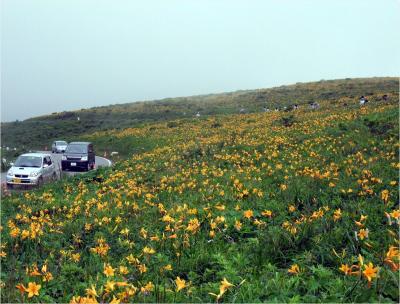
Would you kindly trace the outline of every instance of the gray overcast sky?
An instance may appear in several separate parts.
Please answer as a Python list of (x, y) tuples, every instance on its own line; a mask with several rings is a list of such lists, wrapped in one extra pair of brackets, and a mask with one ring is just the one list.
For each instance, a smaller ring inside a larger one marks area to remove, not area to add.
[(202, 0), (147, 0), (137, 1), (105, 0), (1, 0), (1, 121), (11, 121), (53, 112), (135, 101), (267, 87), (298, 82), (351, 77), (398, 76), (400, 64), (399, 54), (400, 44), (400, 2), (396, 0), (259, 0)]

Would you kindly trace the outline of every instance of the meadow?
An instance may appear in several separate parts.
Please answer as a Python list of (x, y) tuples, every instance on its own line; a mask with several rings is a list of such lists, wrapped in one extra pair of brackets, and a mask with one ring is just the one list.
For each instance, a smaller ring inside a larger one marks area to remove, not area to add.
[(137, 148), (128, 159), (117, 162), (114, 166), (58, 182), (33, 192), (8, 194), (3, 192), (1, 207), (1, 296), (3, 302), (68, 302), (72, 303), (179, 302), (399, 302), (399, 243), (398, 232), (400, 221), (398, 185), (399, 155), (398, 95), (391, 94), (388, 102), (375, 100), (360, 108), (357, 98), (349, 97), (320, 101), (320, 109), (312, 110), (305, 104), (295, 111), (222, 115), (157, 122), (120, 130), (107, 130), (85, 135), (86, 139), (125, 147), (145, 147), (142, 152)]

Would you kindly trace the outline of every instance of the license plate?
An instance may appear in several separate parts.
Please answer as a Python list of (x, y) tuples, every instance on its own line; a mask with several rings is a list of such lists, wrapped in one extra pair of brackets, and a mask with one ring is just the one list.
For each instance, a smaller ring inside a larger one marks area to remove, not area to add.
[(14, 178), (13, 181), (15, 183), (21, 183), (21, 179), (17, 178)]
[(72, 162), (71, 161), (71, 166), (76, 166), (76, 163)]

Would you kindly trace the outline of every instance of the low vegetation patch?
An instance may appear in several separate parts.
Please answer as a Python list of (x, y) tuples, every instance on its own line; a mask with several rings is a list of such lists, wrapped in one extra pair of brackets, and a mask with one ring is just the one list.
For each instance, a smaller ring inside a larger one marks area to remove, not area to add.
[(301, 109), (295, 111), (296, 124), (284, 125), (289, 113), (276, 112), (223, 116), (214, 122), (193, 118), (179, 121), (172, 127), (164, 122), (135, 128), (102, 132), (90, 135), (93, 139), (127, 147), (133, 143), (146, 143), (146, 149), (118, 162), (111, 168), (103, 169), (49, 185), (38, 191), (7, 195), (2, 198), (1, 255), (1, 294), (3, 302), (262, 302), (399, 302), (399, 247), (398, 232), (400, 220), (398, 185), (398, 103), (371, 103), (362, 109), (354, 102), (345, 107), (322, 101), (319, 110)]

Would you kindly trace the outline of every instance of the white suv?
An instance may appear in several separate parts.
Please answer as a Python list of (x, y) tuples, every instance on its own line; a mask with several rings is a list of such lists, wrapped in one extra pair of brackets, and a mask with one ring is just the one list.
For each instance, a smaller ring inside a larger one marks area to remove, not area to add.
[(38, 153), (29, 153), (20, 155), (10, 169), (8, 170), (6, 180), (7, 186), (12, 189), (14, 185), (34, 185), (41, 186), (42, 184), (51, 180), (57, 180), (59, 177), (59, 169), (55, 162), (50, 154)]
[(66, 149), (68, 144), (66, 141), (54, 141), (52, 144), (52, 153), (61, 153), (65, 152)]

